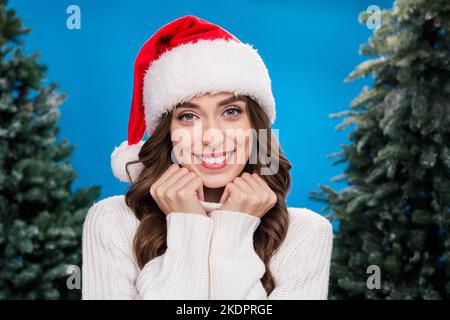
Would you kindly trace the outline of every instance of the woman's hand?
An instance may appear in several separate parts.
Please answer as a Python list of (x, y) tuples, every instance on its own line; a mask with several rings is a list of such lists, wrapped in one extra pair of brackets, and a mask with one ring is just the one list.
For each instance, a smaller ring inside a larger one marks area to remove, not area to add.
[(160, 208), (166, 215), (172, 212), (180, 212), (201, 214), (207, 216), (205, 211), (199, 200), (204, 200), (203, 185), (202, 179), (195, 174), (184, 167), (180, 168), (179, 164), (172, 164), (150, 188), (150, 193)]
[(277, 196), (262, 178), (256, 173), (250, 174), (245, 172), (239, 177), (237, 177), (231, 182), (226, 185), (224, 192), (219, 202), (224, 204), (221, 209), (224, 210), (244, 212), (260, 218), (277, 203)]

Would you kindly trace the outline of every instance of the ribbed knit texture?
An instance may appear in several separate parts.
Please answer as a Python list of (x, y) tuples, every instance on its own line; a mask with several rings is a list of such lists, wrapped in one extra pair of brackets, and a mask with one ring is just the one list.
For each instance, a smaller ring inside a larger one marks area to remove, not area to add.
[(326, 299), (328, 294), (328, 285), (333, 233), (331, 223), (324, 217), (306, 208), (289, 208), (290, 226), (285, 240), (270, 260), (270, 267), (275, 279), (275, 288), (268, 297), (260, 280), (265, 272), (265, 265), (254, 250), (253, 237), (255, 231), (261, 222), (260, 218), (241, 212), (221, 210), (221, 204), (202, 202), (210, 217), (192, 213), (173, 212), (167, 215), (167, 249), (164, 254), (151, 260), (140, 270), (134, 257), (132, 243), (139, 221), (125, 202), (125, 197), (121, 195), (107, 198), (96, 203), (90, 208), (84, 225), (83, 238), (82, 299), (257, 299)]

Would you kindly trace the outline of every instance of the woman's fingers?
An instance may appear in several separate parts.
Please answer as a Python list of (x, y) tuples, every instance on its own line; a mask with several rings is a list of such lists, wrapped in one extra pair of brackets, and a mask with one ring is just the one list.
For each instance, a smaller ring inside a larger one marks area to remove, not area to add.
[(252, 176), (256, 182), (258, 182), (266, 191), (269, 196), (270, 201), (271, 205), (277, 204), (276, 203), (278, 199), (276, 194), (275, 193), (269, 186), (257, 173), (253, 173)]
[(155, 186), (156, 187), (162, 184), (176, 172), (180, 169), (180, 166), (177, 164), (172, 164), (157, 180), (154, 184)]
[(228, 199), (228, 198), (234, 194), (238, 194), (241, 192), (242, 192), (239, 187), (238, 187), (233, 183), (231, 182), (226, 185), (224, 192), (220, 200), (220, 203), (225, 203)]
[(251, 196), (254, 192), (253, 188), (242, 178), (240, 177), (236, 177), (233, 182), (242, 192), (249, 196)]
[(185, 168), (180, 168), (178, 164), (174, 164), (169, 167), (164, 173), (150, 188), (150, 192), (153, 198), (157, 202), (159, 206), (165, 208), (166, 210), (171, 207), (166, 198), (166, 193), (175, 181), (179, 180), (181, 177), (185, 176), (189, 171)]
[(238, 201), (245, 201), (245, 199), (257, 198), (261, 196), (261, 192), (265, 192), (263, 188), (260, 187), (256, 181), (251, 181), (251, 176), (247, 173), (242, 176), (235, 178), (232, 183), (228, 183), (221, 198), (220, 202), (223, 203), (234, 193), (236, 196)]
[(250, 204), (257, 205), (261, 202), (262, 198), (260, 194), (251, 186), (251, 184), (241, 177), (236, 177), (233, 182), (240, 190), (240, 192), (237, 197), (242, 204)]
[(228, 183), (221, 198), (220, 202), (224, 204), (223, 209), (226, 210), (242, 211), (258, 217), (261, 217), (276, 204), (277, 196), (263, 179), (256, 175), (252, 175), (245, 172), (240, 176), (235, 178), (232, 183)]
[(263, 180), (256, 172), (251, 175), (254, 179), (257, 183), (258, 182), (261, 187), (267, 191), (271, 190), (269, 186), (268, 185), (265, 180)]
[(198, 192), (198, 196), (200, 201), (205, 201), (204, 193), (203, 184), (203, 179), (200, 184), (200, 186)]
[(166, 191), (170, 188), (178, 181), (183, 177), (188, 174), (189, 174), (189, 170), (184, 167), (179, 169), (169, 177), (161, 184), (158, 187), (158, 191), (160, 195), (164, 195)]
[(174, 199), (176, 198), (176, 194), (178, 190), (185, 187), (188, 182), (196, 177), (196, 175), (192, 172), (190, 172), (186, 174), (177, 179), (174, 183), (170, 185), (166, 191), (166, 196), (169, 198)]
[[(186, 176), (182, 176), (184, 177), (178, 182), (174, 186), (175, 189), (187, 188), (191, 186), (196, 186), (196, 190), (195, 191), (197, 192), (198, 200), (203, 201), (204, 201), (203, 181), (197, 174), (193, 172), (189, 172)], [(188, 184), (192, 182), (193, 179), (197, 179), (197, 181), (193, 182), (194, 183), (188, 186)]]
[(203, 199), (204, 199), (203, 190), (203, 182), (201, 178), (196, 176), (187, 183), (186, 184), (181, 190), (187, 190), (191, 192), (195, 192), (200, 200)]
[(193, 172), (184, 167), (181, 168), (176, 164), (168, 168), (164, 174), (154, 183), (150, 189), (150, 192), (153, 198), (160, 208), (165, 214), (169, 214), (171, 212), (179, 212), (194, 213), (206, 215), (204, 208), (200, 204), (199, 200), (204, 200), (203, 183), (202, 179)]
[(154, 199), (156, 196), (156, 192), (157, 188), (169, 178), (176, 172), (179, 170), (179, 166), (178, 164), (174, 164), (170, 166), (169, 167), (151, 186), (150, 189), (150, 193)]
[(221, 197), (219, 203), (223, 204), (228, 198), (229, 194), (228, 187), (229, 189), (229, 184), (227, 184)]
[(246, 172), (241, 175), (242, 179), (243, 179), (247, 182), (257, 195), (262, 195), (266, 193), (267, 192), (265, 188), (262, 187), (258, 181), (254, 178), (248, 173)]

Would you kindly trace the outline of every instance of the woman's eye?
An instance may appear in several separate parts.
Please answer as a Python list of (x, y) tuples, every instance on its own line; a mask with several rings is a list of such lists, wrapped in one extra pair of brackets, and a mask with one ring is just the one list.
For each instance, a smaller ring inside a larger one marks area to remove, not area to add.
[(186, 113), (184, 114), (183, 114), (177, 117), (178, 120), (183, 121), (190, 121), (194, 120), (195, 115), (191, 113)]
[(237, 116), (238, 115), (242, 113), (242, 110), (241, 109), (236, 107), (231, 107), (233, 108), (230, 108), (224, 111), (225, 115), (231, 117)]

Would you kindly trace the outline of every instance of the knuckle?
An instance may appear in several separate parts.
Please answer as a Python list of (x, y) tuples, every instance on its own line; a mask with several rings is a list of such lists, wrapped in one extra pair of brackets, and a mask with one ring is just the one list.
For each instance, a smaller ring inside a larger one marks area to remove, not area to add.
[(182, 167), (180, 170), (181, 172), (185, 174), (189, 172), (189, 171), (186, 167)]
[(164, 196), (164, 190), (160, 189), (162, 188), (157, 188), (155, 191), (156, 196), (159, 198), (165, 197)]
[(264, 203), (272, 201), (271, 200), (271, 199), (267, 194), (263, 194), (262, 196), (261, 194), (261, 202), (265, 202)]
[(278, 199), (276, 194), (274, 193), (272, 193), (272, 204), (278, 203), (277, 202)]
[(181, 189), (177, 191), (177, 198), (181, 200), (187, 200), (189, 197), (189, 193), (186, 191), (182, 189)]
[(182, 198), (184, 194), (184, 190), (183, 189), (179, 189), (176, 193), (177, 198)]
[(173, 200), (175, 200), (175, 192), (172, 190), (167, 190), (165, 193), (165, 197), (168, 199)]
[(189, 177), (194, 178), (196, 177), (196, 174), (193, 172), (189, 172), (188, 175)]

